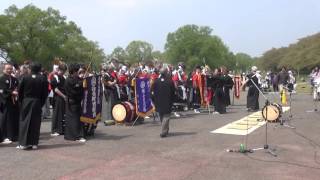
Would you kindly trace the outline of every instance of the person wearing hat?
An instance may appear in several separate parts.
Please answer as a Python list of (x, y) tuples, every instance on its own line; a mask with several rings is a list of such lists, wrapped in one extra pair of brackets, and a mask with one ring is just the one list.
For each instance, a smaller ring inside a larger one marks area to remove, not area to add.
[(256, 66), (252, 66), (251, 71), (252, 72), (247, 75), (247, 81), (243, 84), (249, 87), (247, 95), (247, 110), (250, 111), (257, 111), (259, 108), (259, 89), (258, 91), (259, 80), (256, 73), (257, 72), (257, 68)]

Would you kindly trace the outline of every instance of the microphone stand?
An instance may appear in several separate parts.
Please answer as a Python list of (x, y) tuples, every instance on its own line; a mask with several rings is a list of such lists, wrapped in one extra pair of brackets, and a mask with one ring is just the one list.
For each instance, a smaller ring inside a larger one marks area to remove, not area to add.
[[(266, 100), (265, 105), (266, 109), (266, 113), (265, 122), (266, 120), (265, 129), (265, 143), (263, 147), (260, 147), (251, 149), (247, 149), (241, 150), (241, 148), (239, 152), (239, 150), (227, 150), (227, 152), (233, 152), (248, 153), (252, 153), (256, 151), (263, 150), (264, 150), (268, 153), (275, 157), (278, 155), (274, 152), (276, 150), (274, 149), (270, 149), (268, 142), (268, 117), (267, 119), (268, 113), (268, 107), (270, 104), (269, 100), (268, 99), (263, 93), (257, 85), (252, 79), (254, 77), (251, 77), (249, 78), (252, 83), (259, 92), (264, 98)], [(248, 133), (246, 135), (248, 138)]]
[(257, 89), (262, 96), (264, 97), (265, 101), (266, 114), (265, 121), (266, 121), (265, 128), (265, 143), (263, 147), (258, 148), (254, 148), (252, 149), (253, 153), (255, 151), (264, 150), (268, 153), (275, 157), (278, 155), (274, 152), (276, 150), (274, 149), (270, 149), (268, 142), (268, 116), (267, 118), (268, 114), (268, 106), (270, 105), (270, 101), (268, 99), (263, 93), (257, 85), (252, 79), (251, 77), (250, 79), (253, 84)]

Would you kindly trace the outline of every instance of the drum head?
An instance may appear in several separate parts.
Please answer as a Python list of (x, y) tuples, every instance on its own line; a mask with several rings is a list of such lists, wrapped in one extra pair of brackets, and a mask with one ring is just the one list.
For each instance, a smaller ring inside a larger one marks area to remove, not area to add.
[(125, 106), (121, 104), (117, 104), (113, 107), (112, 111), (112, 115), (116, 122), (121, 123), (123, 123), (126, 118), (127, 114), (127, 112)]
[(277, 106), (270, 104), (272, 105), (265, 106), (262, 111), (262, 115), (265, 120), (272, 122), (274, 122), (278, 120), (280, 115), (280, 112)]

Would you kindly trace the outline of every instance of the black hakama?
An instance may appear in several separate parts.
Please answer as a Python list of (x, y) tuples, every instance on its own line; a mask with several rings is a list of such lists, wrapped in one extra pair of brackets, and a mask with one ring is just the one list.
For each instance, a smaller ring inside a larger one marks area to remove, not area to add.
[(31, 74), (33, 75), (28, 75), (22, 78), (21, 82), (19, 86), (19, 99), (21, 103), (19, 129), (19, 145), (23, 146), (38, 145), (39, 141), (40, 129), (41, 123), (42, 107), (44, 104), (48, 95), (48, 84), (47, 79), (45, 76), (38, 74)]
[(8, 101), (1, 111), (0, 116), (0, 127), (2, 134), (0, 138), (0, 141), (4, 139), (5, 138), (7, 138), (12, 141), (16, 141), (18, 140), (19, 130), (19, 108), (16, 101), (14, 105), (11, 101)]
[(223, 77), (219, 75), (217, 75), (213, 77), (212, 87), (214, 90), (214, 103), (215, 111), (220, 113), (221, 114), (226, 113), (226, 102), (225, 93), (223, 89), (224, 83)]
[(64, 138), (67, 140), (78, 140), (85, 137), (84, 130), (84, 123), (80, 121), (81, 111), (81, 103), (83, 96), (83, 92), (84, 92), (82, 80), (78, 77), (72, 75), (66, 79), (65, 84), (64, 86), (67, 97), (65, 123), (65, 133)]
[(214, 102), (215, 111), (219, 112), (221, 114), (226, 113), (225, 94), (223, 90), (224, 89), (219, 87), (215, 89)]
[(200, 108), (201, 106), (201, 93), (199, 88), (193, 88), (193, 97), (192, 95), (193, 99), (193, 108), (196, 109)]
[(247, 97), (247, 108), (250, 110), (258, 110), (259, 108), (259, 92), (255, 86), (249, 86)]
[(232, 79), (229, 75), (225, 75), (224, 78), (224, 86), (225, 102), (226, 100), (225, 105), (227, 106), (231, 105), (230, 95), (230, 91), (233, 87), (234, 83)]
[(12, 141), (16, 141), (18, 139), (19, 125), (19, 110), (18, 103), (14, 97), (12, 96), (12, 92), (17, 89), (18, 84), (18, 80), (16, 78), (9, 75), (4, 74), (4, 75), (0, 77), (0, 133), (0, 142), (7, 138)]
[[(254, 110), (254, 111), (259, 109), (259, 91), (256, 86), (258, 86), (258, 79), (254, 74), (250, 74), (246, 77), (250, 80), (247, 82), (247, 86), (249, 87), (247, 95), (247, 106), (248, 110)], [(253, 84), (254, 83), (256, 84)]]
[(55, 105), (53, 111), (52, 119), (52, 123), (51, 132), (54, 133), (64, 134), (65, 118), (65, 114), (66, 108), (65, 104), (66, 104), (65, 100), (60, 96), (56, 95), (54, 99), (55, 99)]
[(39, 141), (40, 130), (41, 124), (41, 115), (42, 111), (41, 108), (42, 108), (40, 100), (36, 98), (24, 98), (22, 102), (21, 115), (20, 123), (19, 138), (19, 145), (23, 146), (34, 145), (38, 145)]
[(103, 78), (104, 86), (104, 94), (106, 102), (106, 108), (105, 106), (106, 111), (105, 118), (107, 120), (114, 120), (112, 114), (112, 109), (115, 104), (116, 106), (116, 104), (119, 100), (118, 94), (115, 86), (109, 84), (115, 81), (115, 78), (110, 74), (112, 73), (106, 73)]
[(75, 102), (69, 99), (69, 101), (66, 106), (66, 117), (65, 132), (64, 139), (73, 141), (78, 140), (82, 138), (84, 138), (84, 123), (80, 121), (81, 109), (81, 102)]
[[(55, 91), (54, 96), (54, 105), (52, 119), (52, 125), (51, 132), (54, 133), (64, 134), (65, 118), (65, 110), (66, 106), (65, 105), (66, 103), (63, 97), (62, 97), (58, 94)], [(60, 75), (55, 75), (55, 77), (51, 82), (51, 84), (54, 92), (57, 88), (62, 94), (65, 94), (64, 83), (65, 85), (65, 80), (64, 76)]]

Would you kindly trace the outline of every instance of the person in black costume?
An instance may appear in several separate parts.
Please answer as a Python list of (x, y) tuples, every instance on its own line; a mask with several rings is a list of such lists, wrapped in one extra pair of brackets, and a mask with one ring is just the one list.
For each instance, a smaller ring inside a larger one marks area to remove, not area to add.
[(214, 98), (213, 98), (215, 110), (214, 114), (218, 113), (221, 114), (226, 113), (226, 105), (225, 94), (223, 89), (224, 87), (224, 83), (225, 83), (221, 68), (216, 70), (212, 78), (212, 83), (211, 85), (214, 90)]
[(18, 84), (18, 80), (14, 77), (11, 75), (13, 71), (13, 66), (10, 64), (5, 64), (4, 67), (3, 74), (0, 78), (0, 142), (4, 143), (5, 144), (9, 144), (18, 139), (19, 125), (19, 114), (18, 103), (16, 98), (18, 94), (17, 90)]
[(20, 120), (19, 129), (19, 146), (16, 148), (23, 149), (31, 148), (36, 150), (38, 147), (40, 132), (41, 122), (42, 106), (44, 105), (48, 95), (48, 82), (46, 78), (40, 74), (41, 68), (41, 64), (33, 63), (31, 66), (31, 74), (24, 76), (21, 81), (18, 89), (19, 99), (21, 106)]
[(230, 95), (230, 91), (233, 87), (234, 83), (232, 78), (229, 74), (227, 69), (225, 67), (221, 67), (223, 79), (224, 83), (223, 88), (225, 96), (225, 105), (227, 106), (231, 105)]
[(193, 72), (191, 71), (188, 75), (186, 83), (187, 93), (188, 94), (187, 101), (188, 109), (193, 109), (193, 91), (194, 91), (193, 87), (193, 83), (192, 78)]
[(64, 134), (65, 111), (65, 106), (67, 98), (66, 95), (64, 87), (65, 82), (65, 78), (64, 75), (66, 71), (66, 65), (64, 64), (60, 64), (58, 68), (58, 70), (57, 74), (53, 75), (53, 79), (51, 81), (51, 86), (54, 93), (54, 101), (55, 105), (54, 106), (52, 119), (51, 136), (56, 136)]
[(167, 136), (169, 131), (169, 124), (170, 116), (172, 109), (175, 93), (175, 87), (173, 82), (168, 73), (167, 69), (163, 68), (161, 71), (160, 76), (154, 83), (152, 87), (153, 96), (155, 107), (160, 117), (160, 121), (162, 122), (162, 128), (160, 136), (162, 138)]
[(104, 72), (105, 70), (102, 81), (104, 86), (104, 94), (106, 102), (106, 117), (105, 122), (110, 121), (108, 120), (113, 120), (112, 113), (112, 107), (119, 101), (116, 87), (117, 81), (116, 77), (114, 77), (114, 69), (110, 65), (104, 68)]
[[(257, 111), (259, 108), (259, 91), (256, 86), (258, 86), (258, 79), (256, 76), (257, 67), (255, 66), (254, 65), (251, 69), (251, 73), (247, 75), (247, 80), (244, 85), (248, 86), (249, 87), (247, 95), (247, 110), (250, 111)], [(252, 83), (254, 82), (255, 84)]]
[(64, 139), (69, 140), (82, 142), (86, 142), (84, 130), (84, 126), (83, 122), (80, 121), (81, 111), (81, 102), (83, 98), (84, 89), (83, 88), (83, 82), (78, 75), (78, 72), (80, 68), (80, 65), (76, 64), (70, 64), (69, 69), (69, 77), (66, 79), (64, 87), (67, 98), (66, 108), (65, 125), (65, 130)]

